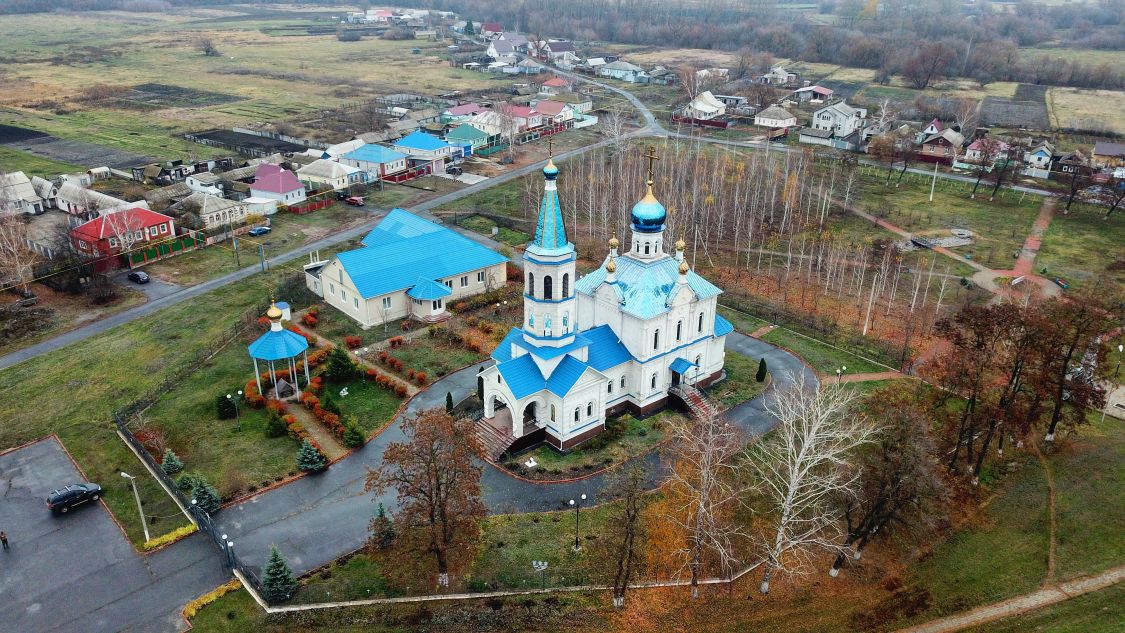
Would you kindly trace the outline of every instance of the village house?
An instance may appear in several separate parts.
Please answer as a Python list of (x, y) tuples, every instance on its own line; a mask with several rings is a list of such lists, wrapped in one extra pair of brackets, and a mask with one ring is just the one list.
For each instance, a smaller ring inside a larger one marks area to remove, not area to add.
[(648, 83), (649, 78), (646, 72), (640, 67), (622, 60), (618, 60), (601, 66), (596, 70), (599, 76), (606, 77), (632, 83)]
[(552, 95), (552, 100), (563, 102), (571, 106), (576, 116), (585, 114), (591, 112), (593, 108), (593, 101), (591, 97), (586, 94), (571, 92)]
[(542, 125), (555, 125), (564, 124), (574, 119), (574, 111), (568, 104), (558, 101), (544, 99), (535, 101), (533, 105), (534, 110), (541, 115)]
[(502, 113), (513, 120), (517, 129), (521, 132), (541, 126), (543, 122), (542, 115), (533, 108), (528, 106), (522, 106), (507, 104), (501, 109)]
[(1125, 143), (1119, 143), (1104, 141), (1097, 141), (1092, 152), (1091, 161), (1094, 166), (1100, 168), (1114, 168), (1125, 166)]
[(475, 115), (489, 110), (475, 102), (470, 102), (448, 108), (442, 112), (439, 121), (443, 124), (452, 124), (466, 121)]
[(1074, 176), (1088, 176), (1092, 175), (1094, 170), (1089, 157), (1085, 153), (1080, 150), (1074, 150), (1058, 158), (1055, 167), (1055, 175), (1067, 178)]
[(411, 318), (425, 322), (437, 322), (448, 318), (448, 303), (501, 287), (506, 281), (506, 258), (450, 229), (396, 207), (362, 241), (363, 247), (341, 253), (327, 261), (314, 262), (305, 266), (307, 288), (365, 328), (399, 319)]
[(918, 155), (918, 159), (924, 162), (939, 163), (951, 165), (961, 153), (964, 145), (964, 138), (962, 134), (948, 127), (938, 132), (930, 135), (923, 140)]
[(1046, 140), (1043, 140), (1024, 153), (1023, 160), (1025, 167), (1022, 173), (1031, 177), (1044, 179), (1049, 177), (1055, 157), (1053, 144)]
[(486, 50), (486, 54), (494, 60), (515, 56), (517, 52), (514, 44), (510, 41), (506, 41), (499, 38), (491, 41)]
[(393, 144), (394, 149), (407, 155), (407, 163), (410, 168), (416, 170), (420, 173), (440, 173), (444, 171), (445, 165), (453, 159), (453, 147), (436, 136), (420, 131), (415, 131)]
[(298, 169), (297, 176), (301, 183), (311, 190), (330, 188), (337, 191), (346, 189), (352, 184), (366, 181), (366, 172), (358, 167), (323, 158), (315, 161)]
[(463, 123), (448, 131), (443, 138), (450, 145), (461, 148), (463, 156), (470, 156), (487, 147), (489, 140), (489, 135), (467, 123)]
[(89, 257), (101, 258), (96, 265), (96, 270), (101, 271), (117, 268), (121, 263), (113, 256), (130, 251), (139, 246), (155, 241), (164, 240), (175, 236), (174, 220), (170, 217), (144, 208), (136, 207), (108, 213), (74, 227), (71, 231), (72, 244), (79, 253)]
[(794, 91), (789, 97), (799, 103), (804, 103), (808, 102), (814, 104), (823, 103), (831, 99), (834, 93), (832, 89), (822, 87), (817, 85), (813, 85), (800, 88)]
[(58, 188), (57, 203), (59, 209), (73, 216), (75, 222), (93, 219), (99, 215), (133, 207), (150, 208), (147, 201), (128, 202), (82, 186), (77, 179), (64, 181)]
[(53, 182), (37, 176), (32, 176), (31, 181), (32, 185), (36, 193), (41, 199), (45, 208), (50, 209), (57, 208), (58, 186)]
[(698, 95), (685, 106), (682, 111), (683, 116), (690, 119), (699, 120), (713, 120), (726, 115), (726, 104), (719, 100), (709, 91), (704, 91)]
[(366, 172), (369, 180), (378, 180), (399, 174), (407, 170), (407, 155), (383, 146), (375, 144), (366, 144), (341, 156), (339, 161), (343, 164), (353, 166)]
[(262, 163), (256, 168), (254, 181), (250, 186), (250, 197), (275, 199), (281, 204), (289, 205), (298, 204), (306, 200), (306, 193), (305, 188), (292, 171), (270, 163)]
[(536, 57), (549, 61), (554, 62), (561, 58), (571, 57), (576, 56), (576, 51), (573, 43), (566, 40), (549, 40), (545, 42), (540, 42), (537, 47)]
[[(984, 151), (989, 145), (984, 139), (978, 138), (968, 145), (963, 156), (963, 162), (975, 165), (979, 165), (985, 160)], [(1011, 148), (1009, 144), (1001, 140), (996, 139), (993, 147), (989, 148), (993, 155), (989, 157), (989, 168), (1001, 159), (1006, 157)]]
[(755, 125), (775, 129), (787, 129), (796, 126), (796, 116), (778, 105), (773, 105), (756, 114), (754, 120)]
[(558, 76), (554, 76), (540, 84), (538, 94), (548, 96), (555, 96), (570, 90), (570, 83), (565, 79)]
[[(236, 201), (200, 192), (192, 194), (181, 201), (176, 207), (183, 209), (191, 209), (198, 215), (203, 228), (207, 230), (232, 227), (244, 223), (249, 212), (246, 200), (253, 200), (258, 198), (250, 198), (240, 201)], [(278, 198), (259, 198), (272, 200), (276, 204)]]
[(46, 205), (29, 178), (21, 171), (6, 173), (0, 173), (0, 215), (7, 213), (13, 214), (18, 213), (37, 215), (45, 211)]
[(216, 174), (209, 172), (201, 172), (187, 177), (184, 183), (189, 190), (193, 192), (200, 192), (218, 196), (223, 196), (223, 185), (222, 178)]
[(479, 34), (488, 39), (497, 37), (503, 33), (503, 28), (501, 24), (497, 22), (484, 22), (479, 29)]
[(529, 42), (525, 36), (521, 34), (512, 32), (504, 32), (496, 39), (499, 41), (505, 42), (511, 45), (516, 53), (528, 53)]
[(517, 63), (515, 66), (516, 72), (524, 74), (538, 74), (546, 70), (545, 66), (536, 60), (529, 58), (525, 58)]
[(657, 65), (648, 71), (649, 79), (649, 83), (668, 86), (676, 85), (679, 78), (675, 72), (661, 65)]
[(812, 117), (811, 126), (816, 129), (831, 131), (835, 137), (845, 137), (863, 129), (866, 124), (867, 110), (863, 108), (857, 108), (849, 105), (842, 101), (825, 106), (815, 111)]
[(759, 77), (759, 83), (781, 87), (795, 86), (800, 79), (796, 73), (789, 72), (783, 67), (779, 65), (774, 67), (767, 73)]

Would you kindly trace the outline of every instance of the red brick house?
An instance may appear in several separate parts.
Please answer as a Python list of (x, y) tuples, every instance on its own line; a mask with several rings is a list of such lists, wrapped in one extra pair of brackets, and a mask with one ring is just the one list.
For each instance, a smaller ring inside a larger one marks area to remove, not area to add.
[(113, 256), (132, 250), (143, 244), (170, 239), (175, 236), (174, 218), (147, 209), (139, 208), (130, 208), (114, 212), (95, 218), (72, 229), (71, 234), (72, 242), (79, 253), (91, 257), (100, 258), (95, 268), (99, 271), (115, 268), (120, 265), (119, 259)]

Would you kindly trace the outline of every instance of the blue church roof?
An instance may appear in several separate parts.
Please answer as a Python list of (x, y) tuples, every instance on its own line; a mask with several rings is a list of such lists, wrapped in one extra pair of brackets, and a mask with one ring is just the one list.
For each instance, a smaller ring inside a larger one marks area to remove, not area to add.
[(561, 206), (557, 191), (553, 183), (558, 174), (558, 169), (553, 162), (549, 162), (543, 171), (545, 179), (548, 185), (545, 189), (541, 200), (535, 234), (531, 247), (543, 251), (558, 251), (569, 249)]
[(308, 343), (305, 337), (289, 330), (282, 329), (268, 331), (248, 346), (249, 353), (252, 357), (260, 360), (275, 361), (294, 357), (308, 349)]
[(609, 325), (603, 325), (586, 331), (581, 334), (590, 341), (588, 353), (588, 364), (596, 370), (601, 371), (617, 366), (634, 358)]
[[(616, 258), (617, 268), (612, 286), (620, 297), (622, 310), (643, 319), (647, 319), (666, 312), (668, 303), (677, 286), (679, 262), (670, 256), (651, 261), (643, 261), (624, 255)], [(688, 271), (688, 286), (701, 300), (721, 294), (721, 290), (693, 271)], [(607, 274), (604, 265), (581, 278), (575, 284), (575, 290), (591, 296), (605, 280)]]
[(544, 377), (531, 355), (525, 354), (498, 364), (498, 370), (514, 396), (521, 399), (532, 394), (545, 389), (559, 396), (565, 396), (589, 366), (572, 356), (565, 356), (549, 377)]
[(401, 147), (425, 151), (434, 151), (450, 145), (439, 138), (428, 133), (417, 130), (393, 143), (395, 147)]
[(718, 337), (728, 335), (734, 330), (734, 326), (727, 319), (716, 313), (714, 328), (714, 336)]
[(393, 209), (362, 241), (364, 247), (337, 255), (338, 259), (359, 292), (365, 299), (417, 286), (418, 279), (435, 281), (506, 262), (507, 258), (452, 230), (419, 217), (401, 209)]
[(669, 368), (671, 371), (682, 375), (692, 368), (697, 366), (696, 364), (678, 356), (670, 365)]
[(663, 230), (667, 213), (665, 207), (652, 195), (651, 182), (647, 195), (632, 208), (631, 217), (633, 229), (640, 232), (658, 232)]
[(342, 158), (366, 162), (383, 164), (405, 159), (406, 155), (386, 147), (375, 144), (366, 144), (350, 152), (344, 154)]
[(423, 300), (432, 300), (439, 299), (452, 294), (452, 291), (447, 285), (423, 278), (419, 278), (414, 286), (407, 291), (407, 295), (413, 298)]

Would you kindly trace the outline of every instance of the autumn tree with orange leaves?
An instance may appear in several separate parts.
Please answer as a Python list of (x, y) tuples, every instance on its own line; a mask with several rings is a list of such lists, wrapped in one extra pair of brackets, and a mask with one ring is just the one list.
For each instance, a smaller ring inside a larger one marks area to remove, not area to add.
[(437, 586), (448, 586), (450, 573), (462, 568), (473, 559), (479, 539), (482, 521), (487, 513), (481, 497), (480, 469), (472, 463), (478, 451), (472, 421), (464, 418), (455, 418), (441, 409), (430, 409), (405, 420), (401, 426), (408, 441), (392, 443), (386, 449), (381, 467), (368, 471), (365, 490), (378, 496), (390, 489), (396, 490), (399, 508), (395, 516), (399, 537), (395, 555), (406, 555), (423, 568), (436, 570)]

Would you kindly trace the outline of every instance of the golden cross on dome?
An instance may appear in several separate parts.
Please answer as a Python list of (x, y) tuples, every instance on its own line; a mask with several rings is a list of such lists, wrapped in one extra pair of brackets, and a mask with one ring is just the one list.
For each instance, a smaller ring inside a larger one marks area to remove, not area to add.
[(549, 158), (553, 158), (553, 145), (554, 141), (553, 136), (549, 136), (547, 142), (548, 146)]
[(654, 182), (654, 161), (661, 159), (656, 154), (654, 146), (649, 145), (646, 150), (645, 157), (648, 161), (648, 176), (647, 180), (650, 185)]

